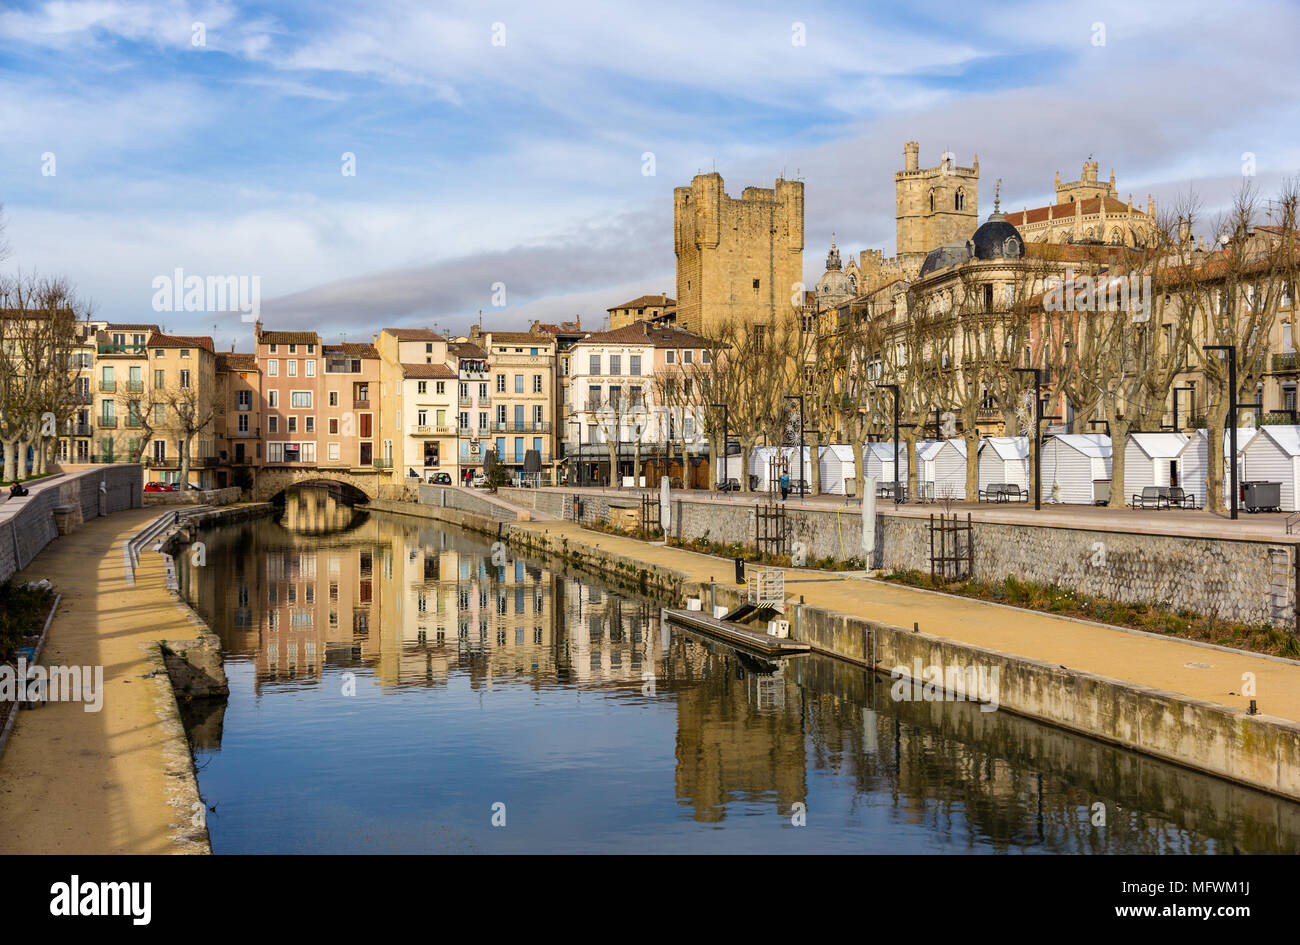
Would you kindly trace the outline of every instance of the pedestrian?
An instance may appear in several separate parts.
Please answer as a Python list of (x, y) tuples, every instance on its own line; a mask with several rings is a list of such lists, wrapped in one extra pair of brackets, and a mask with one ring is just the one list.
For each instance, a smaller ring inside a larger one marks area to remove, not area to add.
[(779, 479), (779, 486), (780, 488), (782, 501), (786, 500), (788, 496), (790, 487), (790, 478), (788, 474), (783, 472)]

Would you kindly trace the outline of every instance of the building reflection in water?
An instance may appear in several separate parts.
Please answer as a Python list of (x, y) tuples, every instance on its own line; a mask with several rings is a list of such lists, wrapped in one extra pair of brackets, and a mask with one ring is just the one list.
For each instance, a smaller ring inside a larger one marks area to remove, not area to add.
[[(619, 725), (618, 712), (672, 705), (675, 736), (674, 791), (679, 815), (711, 825), (754, 809), (787, 813), (800, 801), (813, 808), (814, 781), (852, 787), (846, 815), (884, 800), (898, 829), (964, 839), (969, 847), (1089, 852), (1198, 852), (1215, 849), (1295, 849), (1300, 835), (1298, 807), (1001, 712), (985, 713), (961, 703), (893, 703), (886, 683), (844, 662), (811, 656), (770, 664), (679, 629), (661, 626), (658, 605), (610, 591), (592, 580), (499, 552), (485, 539), (414, 518), (359, 511), (332, 495), (301, 490), (276, 520), (266, 518), (205, 532), (208, 566), (197, 568), (179, 556), (187, 597), (222, 637), (230, 658), (254, 661), (257, 691), (318, 685), (347, 668), (372, 676), (380, 692), (445, 688), (456, 678), (482, 691), (498, 686), (597, 690), (625, 708), (590, 719), (593, 726)], [(1098, 831), (1090, 821), (1091, 805), (1105, 802), (1110, 829)]]

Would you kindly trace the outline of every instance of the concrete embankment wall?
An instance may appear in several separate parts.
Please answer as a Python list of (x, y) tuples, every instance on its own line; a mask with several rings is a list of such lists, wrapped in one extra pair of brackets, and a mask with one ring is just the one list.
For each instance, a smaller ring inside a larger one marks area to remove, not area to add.
[[(977, 521), (972, 523), (975, 578), (996, 583), (1008, 576), (1126, 603), (1156, 604), (1233, 621), (1294, 629), (1296, 625), (1296, 545), (1289, 536), (1279, 535), (1277, 541), (1250, 539), (1236, 540)], [(799, 541), (810, 563), (829, 558), (839, 561), (862, 557), (862, 521), (859, 507), (808, 510), (792, 504), (786, 507), (787, 548)], [(694, 500), (679, 491), (672, 501), (672, 532), (675, 538), (755, 546), (755, 503), (731, 504)], [(929, 520), (880, 512), (877, 516), (876, 550), (871, 568), (930, 571)], [(638, 494), (566, 493), (521, 489), (504, 492), (511, 503), (574, 521), (573, 496), (580, 496), (582, 523), (608, 522), (609, 506), (639, 502)]]
[(142, 506), (142, 467), (137, 464), (112, 464), (54, 476), (28, 484), (29, 496), (11, 497), (0, 503), (0, 582), (26, 567), (59, 533), (55, 515), (55, 508), (67, 508), (73, 524), (98, 516)]
[(166, 493), (144, 493), (144, 506), (201, 505), (227, 505), (239, 501), (244, 491), (238, 487), (228, 487), (223, 489), (205, 490), (189, 490)]
[[(1300, 724), (1264, 715), (1249, 716), (1243, 711), (1168, 692), (995, 651), (804, 604), (794, 604), (789, 611), (792, 637), (809, 642), (816, 650), (888, 674), (898, 666), (909, 680), (917, 659), (923, 666), (986, 667), (998, 669), (997, 700), (1001, 709), (1255, 788), (1300, 801)], [(579, 540), (440, 507), (393, 503), (393, 511), (446, 521), (501, 538), (529, 553), (551, 554), (600, 573), (618, 586), (665, 594), (678, 602), (698, 595), (706, 609), (715, 604), (729, 607), (740, 601), (741, 589), (728, 583), (692, 583), (680, 572), (625, 558)]]

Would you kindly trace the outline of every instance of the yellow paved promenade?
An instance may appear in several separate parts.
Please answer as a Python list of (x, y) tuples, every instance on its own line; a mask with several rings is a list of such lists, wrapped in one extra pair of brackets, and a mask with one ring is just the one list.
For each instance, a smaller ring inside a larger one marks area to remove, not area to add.
[(48, 546), (15, 580), (49, 579), (62, 597), (41, 659), (44, 665), (104, 666), (104, 698), (101, 712), (85, 712), (81, 703), (61, 702), (21, 711), (0, 763), (0, 853), (144, 853), (195, 852), (196, 844), (186, 842), (191, 814), (177, 803), (177, 770), (189, 759), (178, 757), (174, 734), (160, 718), (155, 703), (159, 691), (154, 679), (142, 678), (151, 668), (140, 645), (148, 641), (186, 639), (196, 636), (184, 610), (166, 591), (161, 556), (142, 553), (134, 587), (127, 586), (121, 545), (163, 510), (155, 508), (126, 511), (92, 520)]
[[(909, 629), (917, 622), (921, 632), (950, 639), (1242, 709), (1248, 708), (1249, 699), (1238, 695), (1245, 672), (1255, 673), (1259, 712), (1300, 722), (1300, 663), (1196, 644), (1174, 638), (1127, 631), (1035, 612), (929, 592), (859, 577), (840, 577), (831, 572), (785, 569), (787, 598), (802, 594), (809, 605)], [(590, 544), (625, 557), (682, 572), (688, 582), (733, 582), (734, 574), (731, 560), (580, 528), (573, 522), (520, 523), (526, 527)], [(1207, 669), (1187, 664), (1209, 664)]]

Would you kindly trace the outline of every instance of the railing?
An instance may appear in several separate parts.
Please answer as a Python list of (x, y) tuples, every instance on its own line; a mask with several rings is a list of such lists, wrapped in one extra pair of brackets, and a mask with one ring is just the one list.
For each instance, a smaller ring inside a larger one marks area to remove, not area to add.
[(65, 402), (75, 404), (90, 404), (92, 401), (92, 393), (88, 390), (75, 390), (65, 398)]
[(102, 392), (116, 392), (116, 382), (113, 380), (107, 380), (101, 379), (99, 382), (99, 390)]
[(493, 432), (516, 432), (549, 433), (551, 428), (551, 423), (547, 421), (535, 422), (496, 421), (490, 425)]
[(354, 409), (370, 409), (370, 402), (368, 398), (355, 398), (354, 396), (353, 403)]
[(124, 427), (128, 429), (137, 429), (143, 426), (141, 418), (135, 418), (127, 417), (124, 422)]
[(148, 457), (145, 462), (148, 467), (152, 469), (167, 468), (179, 468), (180, 463), (178, 459), (152, 457)]
[(102, 343), (97, 345), (97, 352), (99, 355), (128, 354), (142, 356), (146, 353), (146, 346), (142, 344), (138, 345), (134, 344), (124, 344)]
[(115, 429), (117, 426), (117, 419), (114, 417), (104, 417), (102, 416), (96, 420), (96, 426), (102, 429)]
[(127, 380), (125, 388), (127, 392), (132, 392), (136, 393), (143, 392), (144, 388), (143, 381)]
[(260, 436), (260, 428), (255, 428), (255, 429), (240, 431), (235, 431), (229, 434), (231, 437), (240, 438), (256, 438)]
[(411, 435), (448, 435), (456, 432), (457, 428), (446, 424), (439, 425), (419, 424), (415, 424), (411, 426)]
[(1272, 355), (1272, 371), (1293, 371), (1297, 370), (1297, 352), (1288, 352), (1284, 353), (1276, 353)]
[(373, 460), (373, 467), (381, 469), (391, 469), (393, 466), (393, 459), (389, 458), (378, 458)]

